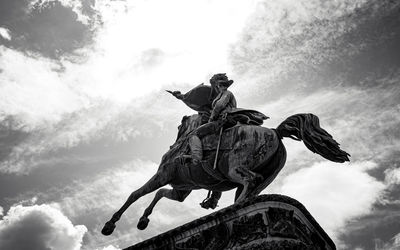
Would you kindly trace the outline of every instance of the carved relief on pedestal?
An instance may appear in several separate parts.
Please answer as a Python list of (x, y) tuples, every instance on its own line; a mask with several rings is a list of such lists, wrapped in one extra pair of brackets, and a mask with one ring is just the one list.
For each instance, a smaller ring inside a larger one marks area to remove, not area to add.
[(202, 231), (196, 234), (192, 235), (189, 239), (179, 242), (175, 244), (175, 249), (193, 249), (191, 250), (198, 249), (200, 250), (205, 249), (225, 249), (225, 248), (229, 241), (229, 229), (225, 223), (221, 223), (217, 225)]
[(293, 215), (294, 211), (285, 209), (279, 208), (270, 207), (266, 213), (268, 219), (270, 232), (268, 233), (272, 236), (277, 237), (292, 238), (296, 238), (295, 227), (294, 228)]
[(229, 247), (233, 247), (242, 245), (247, 243), (253, 241), (264, 238), (267, 238), (268, 234), (267, 233), (267, 226), (264, 218), (262, 213), (257, 213), (254, 215), (244, 215), (240, 217), (232, 222), (232, 232), (230, 238), (231, 244), (229, 244)]

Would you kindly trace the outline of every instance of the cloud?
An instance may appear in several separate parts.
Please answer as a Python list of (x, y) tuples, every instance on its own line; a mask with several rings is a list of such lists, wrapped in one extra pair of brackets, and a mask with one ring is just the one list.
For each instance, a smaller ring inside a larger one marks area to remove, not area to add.
[(366, 173), (366, 171), (376, 168), (377, 164), (371, 161), (366, 162), (359, 162), (343, 165), (327, 162), (317, 163), (310, 167), (301, 169), (296, 172), (291, 174), (284, 179), (280, 190), (283, 194), (288, 195), (302, 202), (305, 206), (332, 238), (336, 241), (341, 231), (345, 228), (346, 222), (354, 218), (371, 213), (374, 204), (379, 198), (386, 186)]
[(394, 250), (399, 248), (400, 246), (400, 233), (399, 233), (392, 238), (393, 242), (392, 246), (390, 246), (389, 245), (388, 250)]
[(78, 21), (86, 25), (88, 25), (92, 18), (94, 18), (87, 14), (92, 13), (87, 9), (89, 8), (93, 8), (93, 1), (86, 1), (89, 3), (85, 3), (85, 1), (77, 0), (35, 0), (29, 3), (29, 10), (32, 11), (35, 9), (42, 9), (40, 10), (46, 9), (50, 5), (56, 3), (54, 2), (60, 3), (65, 7), (71, 8), (72, 10), (76, 15)]
[(385, 180), (388, 184), (389, 185), (400, 185), (400, 168), (390, 168), (385, 170)]
[(101, 249), (102, 250), (119, 250), (122, 248), (118, 248), (112, 245), (108, 245), (110, 246), (107, 246)]
[[(287, 1), (283, 2), (269, 1), (263, 1), (243, 31), (239, 42), (231, 49), (231, 58), (235, 73), (239, 79), (243, 79), (247, 84), (239, 88), (249, 97), (249, 102), (256, 103), (263, 103), (281, 98), (287, 93), (302, 93), (306, 95), (320, 89), (356, 86), (363, 89), (376, 87), (388, 82), (378, 82), (374, 80), (398, 70), (399, 61), (397, 55), (399, 40), (397, 28), (399, 24), (396, 15), (398, 5), (384, 1), (337, 1), (327, 3), (323, 1)], [(257, 93), (252, 93), (254, 89), (258, 89)]]
[[(47, 117), (47, 124), (42, 124), (32, 128), (23, 127), (21, 134), (29, 134), (21, 141), (15, 136), (12, 148), (4, 152), (10, 151), (5, 157), (2, 163), (0, 163), (0, 171), (8, 173), (25, 174), (40, 166), (51, 166), (58, 165), (65, 160), (69, 162), (70, 160), (62, 158), (57, 152), (67, 152), (79, 146), (86, 145), (93, 148), (99, 148), (98, 141), (103, 139), (111, 143), (134, 143), (137, 138), (144, 139), (162, 135), (163, 131), (169, 130), (175, 137), (176, 127), (180, 120), (185, 108), (183, 104), (178, 102), (165, 92), (160, 92), (148, 97), (146, 101), (140, 100), (127, 106), (121, 106), (109, 101), (98, 102), (97, 104), (87, 108), (82, 108), (69, 114), (65, 114), (57, 121), (57, 116), (53, 117)], [(12, 119), (11, 126), (15, 126), (14, 130), (18, 131), (18, 124)], [(166, 103), (171, 103), (168, 107), (164, 107)], [(8, 123), (4, 120), (5, 125)]]
[(85, 226), (81, 225), (74, 226), (69, 219), (58, 210), (48, 205), (37, 205), (26, 207), (20, 205), (11, 207), (7, 214), (2, 219), (0, 222), (0, 247), (3, 249), (35, 249), (39, 250), (44, 249), (77, 250), (81, 247), (83, 236), (87, 230)]
[(2, 37), (2, 38), (7, 40), (11, 40), (11, 36), (10, 32), (7, 28), (1, 27), (0, 28), (0, 37)]
[(29, 57), (19, 52), (0, 46), (1, 59), (0, 60), (0, 67), (2, 70), (0, 77), (1, 85), (0, 90), (0, 119), (4, 119), (5, 116), (14, 116), (29, 129), (40, 127), (49, 122), (59, 121), (63, 114), (72, 112), (85, 105), (85, 98), (75, 91), (67, 84), (60, 79), (58, 73), (52, 70), (59, 68), (59, 65), (54, 61), (41, 57), (35, 58)]
[(85, 4), (87, 11), (83, 14), (83, 6), (81, 1), (58, 0), (32, 1), (17, 1), (19, 2), (6, 0), (0, 4), (5, 11), (0, 11), (0, 25), (5, 27), (13, 31), (13, 40), (0, 41), (0, 43), (8, 47), (30, 54), (38, 54), (49, 58), (58, 59), (66, 55), (74, 54), (75, 50), (91, 43), (97, 24), (97, 16), (94, 10), (90, 8), (90, 4)]
[[(23, 15), (29, 14), (33, 21), (26, 24), (16, 22), (17, 27), (12, 29), (22, 40), (27, 39), (27, 45), (37, 48), (61, 50), (57, 44), (51, 44), (54, 37), (56, 42), (66, 42), (73, 47), (63, 48), (70, 53), (62, 53), (52, 59), (48, 59), (47, 53), (25, 53), (15, 50), (13, 45), (0, 46), (1, 57), (0, 62), (1, 75), (0, 100), (0, 123), (10, 117), (22, 126), (15, 128), (30, 135), (22, 141), (16, 141), (12, 149), (7, 149), (8, 155), (0, 168), (2, 172), (13, 173), (29, 173), (30, 169), (47, 161), (53, 166), (57, 163), (48, 160), (53, 152), (61, 148), (70, 148), (93, 139), (98, 139), (105, 134), (119, 137), (125, 141), (132, 135), (145, 134), (146, 126), (144, 120), (163, 127), (165, 122), (185, 108), (182, 104), (166, 107), (165, 103), (172, 102), (169, 95), (166, 102), (156, 108), (152, 102), (161, 96), (160, 91), (171, 86), (186, 90), (201, 82), (208, 81), (207, 76), (228, 66), (226, 59), (226, 47), (238, 33), (245, 20), (255, 5), (255, 1), (230, 3), (228, 8), (219, 8), (229, 2), (200, 2), (193, 6), (179, 0), (173, 1), (166, 4), (155, 1), (145, 1), (134, 3), (119, 1), (101, 1), (88, 6), (83, 1), (35, 1), (29, 6), (8, 2), (3, 5)], [(87, 13), (91, 8), (102, 20), (101, 24), (94, 21), (87, 24), (96, 28), (92, 45), (81, 44), (81, 31), (87, 29), (81, 21), (76, 25), (75, 15), (95, 15)], [(71, 26), (59, 20), (63, 18), (75, 23), (71, 27), (77, 28), (77, 35), (72, 30), (74, 42), (63, 38), (62, 34), (46, 38), (41, 35), (43, 27), (40, 22), (47, 18), (55, 18), (57, 22), (46, 22), (46, 25), (58, 24), (47, 28), (66, 34), (64, 25)], [(205, 21), (202, 10), (208, 12), (208, 17)], [(121, 119), (125, 124), (122, 129), (120, 123)], [(32, 29), (27, 29), (26, 25), (32, 25)], [(207, 27), (202, 30), (193, 27)], [(143, 23), (149, 24), (144, 30)], [(122, 112), (132, 112), (128, 116)], [(143, 14), (150, 10), (151, 15)], [(162, 119), (155, 116), (161, 115)]]
[(315, 64), (332, 56), (335, 56), (334, 51), (325, 51), (329, 53), (313, 53), (313, 52), (324, 49), (325, 44), (334, 41), (344, 33), (352, 29), (351, 25), (348, 25), (344, 17), (351, 14), (357, 9), (364, 5), (367, 1), (364, 0), (347, 2), (343, 0), (328, 3), (321, 1), (287, 1), (283, 2), (265, 1), (261, 2), (258, 7), (256, 12), (242, 34), (241, 43), (233, 51), (233, 61), (239, 73), (243, 73), (249, 71), (254, 72), (262, 68), (266, 69), (273, 76), (289, 69), (291, 66), (296, 68), (296, 64)]
[(3, 207), (0, 206), (0, 217), (4, 216), (3, 215), (4, 210)]

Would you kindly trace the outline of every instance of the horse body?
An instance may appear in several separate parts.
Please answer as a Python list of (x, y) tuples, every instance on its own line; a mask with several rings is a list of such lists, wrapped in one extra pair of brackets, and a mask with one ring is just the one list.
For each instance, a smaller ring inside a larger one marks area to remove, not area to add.
[[(329, 160), (336, 162), (342, 162), (349, 161), (348, 154), (340, 149), (338, 144), (328, 132), (319, 127), (319, 118), (311, 114), (297, 114), (288, 118), (275, 129), (270, 129), (258, 126), (236, 126), (225, 131), (220, 146), (220, 151), (218, 155), (217, 170), (212, 169), (213, 163), (216, 156), (217, 135), (212, 135), (203, 139), (204, 159), (202, 164), (183, 163), (175, 159), (186, 153), (187, 145), (187, 140), (193, 130), (201, 124), (199, 116), (195, 115), (183, 119), (180, 126), (177, 140), (163, 157), (157, 173), (146, 183), (140, 188), (132, 193), (123, 205), (104, 226), (102, 233), (107, 236), (112, 233), (118, 220), (127, 208), (140, 197), (159, 189), (153, 200), (140, 219), (138, 225), (139, 230), (147, 227), (149, 221), (148, 217), (159, 200), (164, 197), (181, 202), (190, 194), (191, 190), (204, 188), (213, 191), (225, 191), (237, 188), (235, 202), (239, 202), (249, 197), (257, 195), (273, 181), (284, 165), (286, 160), (286, 150), (281, 140), (283, 136), (303, 141), (307, 148)], [(160, 188), (168, 184), (172, 185), (173, 189)]]
[[(217, 157), (216, 154), (216, 146), (206, 142), (217, 142), (215, 139), (216, 135), (211, 135), (203, 139), (203, 143), (205, 150), (204, 155), (205, 161), (201, 164), (191, 164), (177, 165), (175, 177), (170, 184), (174, 189), (183, 190), (206, 189), (212, 191), (225, 191), (230, 190), (239, 186), (237, 182), (231, 180), (229, 171), (233, 165), (237, 171), (244, 168), (266, 177), (277, 171), (284, 164), (286, 157), (286, 152), (275, 130), (258, 126), (244, 125), (246, 126), (236, 126), (225, 131), (222, 136), (221, 149)], [(282, 148), (279, 150), (280, 164), (265, 164), (278, 153), (278, 148)], [(212, 167), (215, 157), (217, 158), (217, 167), (214, 171)], [(208, 164), (208, 172), (207, 168), (206, 164)]]

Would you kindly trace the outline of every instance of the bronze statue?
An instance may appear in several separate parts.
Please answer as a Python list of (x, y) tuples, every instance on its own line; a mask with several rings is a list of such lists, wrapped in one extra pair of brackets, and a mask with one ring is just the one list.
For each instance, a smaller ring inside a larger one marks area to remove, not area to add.
[(179, 128), (177, 140), (163, 157), (157, 173), (146, 183), (140, 188), (133, 192), (122, 206), (105, 225), (101, 232), (105, 235), (110, 235), (115, 228), (115, 224), (129, 206), (141, 197), (166, 185), (171, 185), (172, 189), (163, 188), (158, 190), (152, 202), (145, 210), (137, 225), (138, 229), (142, 230), (146, 228), (149, 222), (148, 218), (157, 202), (163, 197), (182, 202), (195, 189), (206, 189), (214, 192), (217, 200), (222, 192), (236, 188), (235, 203), (257, 195), (271, 183), (283, 167), (286, 160), (286, 151), (282, 141), (283, 136), (304, 142), (307, 148), (329, 160), (341, 163), (349, 160), (349, 154), (340, 149), (339, 145), (328, 132), (320, 127), (318, 117), (312, 114), (298, 114), (291, 116), (284, 121), (275, 129), (271, 129), (259, 126), (266, 117), (258, 111), (231, 108), (224, 116), (225, 121), (220, 123), (220, 133), (210, 133), (201, 138), (202, 152), (202, 157), (197, 160), (187, 160), (184, 156), (190, 154), (190, 138), (194, 138), (198, 128), (205, 123), (204, 117), (212, 113), (212, 102), (218, 94), (213, 86), (200, 85), (183, 95), (177, 92), (171, 92), (179, 99), (200, 113), (184, 117)]

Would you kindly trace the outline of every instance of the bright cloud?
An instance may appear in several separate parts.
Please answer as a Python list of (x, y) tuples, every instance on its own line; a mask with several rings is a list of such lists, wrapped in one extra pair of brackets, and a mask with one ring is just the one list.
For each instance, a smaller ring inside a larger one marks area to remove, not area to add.
[(11, 40), (11, 35), (10, 30), (6, 29), (8, 28), (0, 27), (0, 37), (1, 37), (7, 40)]
[(385, 170), (385, 181), (390, 185), (400, 185), (400, 168), (393, 168)]
[(11, 207), (7, 214), (2, 219), (0, 222), (0, 248), (5, 249), (48, 249), (71, 250), (77, 250), (81, 248), (82, 240), (83, 236), (87, 230), (85, 226), (81, 225), (74, 226), (69, 219), (58, 210), (48, 205), (37, 205), (25, 207), (20, 205)]
[(122, 248), (118, 248), (112, 245), (108, 245), (110, 246), (107, 246), (101, 249), (102, 250), (119, 250)]
[(85, 99), (75, 92), (59, 77), (58, 73), (54, 71), (60, 67), (56, 62), (41, 57), (37, 58), (28, 57), (22, 53), (0, 46), (0, 51), (1, 55), (0, 62), (0, 67), (3, 71), (0, 75), (0, 119), (7, 115), (14, 116), (26, 126), (26, 130), (36, 129), (44, 126), (49, 122), (53, 123), (61, 120), (63, 114), (72, 112), (82, 107), (85, 103)]
[[(72, 76), (79, 76), (78, 82), (82, 83), (80, 88), (89, 95), (110, 98), (115, 101), (124, 102), (151, 92), (171, 83), (200, 83), (217, 71), (229, 71), (229, 64), (227, 60), (228, 46), (234, 42), (247, 18), (254, 9), (256, 1), (224, 1), (204, 1), (188, 2), (179, 0), (165, 2), (161, 1), (111, 2), (107, 1), (101, 1), (96, 4), (95, 8), (102, 16), (103, 23), (97, 34), (94, 50), (83, 50), (89, 57), (84, 65), (66, 64)], [(157, 63), (147, 64), (149, 60)], [(156, 54), (148, 53), (157, 50)]]
[(327, 162), (317, 163), (308, 168), (304, 168), (286, 177), (281, 188), (281, 192), (294, 198), (302, 202), (305, 206), (332, 238), (336, 240), (338, 235), (345, 225), (346, 221), (371, 212), (372, 206), (378, 199), (385, 187), (385, 185), (367, 174), (366, 171), (377, 167), (376, 163), (372, 162), (357, 162), (349, 164), (338, 164)]

